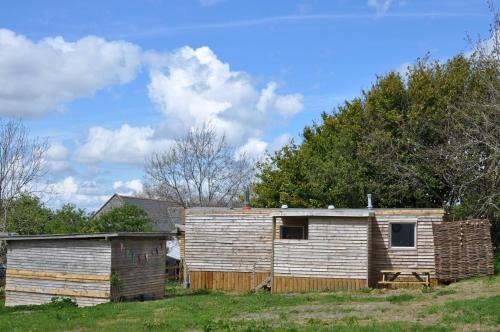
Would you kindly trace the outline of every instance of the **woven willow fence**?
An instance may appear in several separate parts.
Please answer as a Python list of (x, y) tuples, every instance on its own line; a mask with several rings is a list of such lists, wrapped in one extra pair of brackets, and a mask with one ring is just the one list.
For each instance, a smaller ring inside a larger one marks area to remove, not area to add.
[(436, 275), (437, 279), (445, 281), (459, 280), (471, 277), (492, 275), (494, 273), (492, 244), (490, 234), (491, 223), (487, 220), (467, 220), (461, 221), (445, 222), (433, 225), (435, 250)]

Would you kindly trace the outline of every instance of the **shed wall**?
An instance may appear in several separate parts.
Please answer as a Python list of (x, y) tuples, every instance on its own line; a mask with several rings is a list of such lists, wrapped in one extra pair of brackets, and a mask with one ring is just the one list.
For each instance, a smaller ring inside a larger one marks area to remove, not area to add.
[[(415, 215), (377, 215), (372, 225), (372, 267), (370, 285), (374, 287), (381, 278), (380, 270), (401, 269), (423, 269), (431, 271), (430, 278), (435, 280), (435, 252), (433, 232), (433, 223), (440, 223), (444, 219), (442, 214), (423, 216)], [(390, 247), (390, 230), (389, 226), (391, 222), (416, 222), (416, 248), (400, 249)], [(406, 276), (402, 274), (403, 279)]]
[[(254, 272), (260, 280), (262, 273), (270, 273), (271, 267), (272, 237), (272, 219), (268, 214), (194, 215), (187, 215), (185, 227), (185, 258), (192, 288), (214, 288), (227, 290), (249, 290)], [(198, 272), (214, 272), (214, 277), (208, 277), (212, 282), (203, 281), (206, 275), (211, 276), (211, 274), (198, 274)], [(239, 283), (225, 280), (239, 280), (244, 278), (245, 289), (240, 286), (234, 286)], [(242, 275), (237, 273), (247, 273)]]
[(132, 299), (142, 294), (146, 294), (155, 298), (162, 298), (164, 295), (166, 258), (165, 241), (162, 239), (115, 239), (111, 241), (112, 252), (111, 269), (113, 273), (117, 273), (120, 283), (120, 288), (113, 287), (113, 298), (119, 298)]
[[(352, 288), (366, 287), (368, 271), (368, 220), (356, 218), (309, 218), (308, 240), (285, 240), (279, 239), (275, 240), (274, 257), (274, 278), (278, 284), (281, 277), (298, 278), (341, 279), (347, 281), (337, 283), (333, 280), (325, 282), (325, 287)], [(286, 290), (293, 290), (295, 284), (301, 290), (302, 286), (309, 288), (315, 286), (305, 281), (292, 281), (291, 286), (284, 285)], [(280, 286), (276, 285), (278, 291)]]
[(103, 240), (48, 240), (26, 241), (10, 241), (7, 257), (6, 306), (11, 306), (27, 304), (40, 304), (50, 302), (52, 297), (58, 296), (71, 298), (76, 301), (79, 306), (85, 306), (108, 302), (110, 297), (111, 249), (110, 242)]

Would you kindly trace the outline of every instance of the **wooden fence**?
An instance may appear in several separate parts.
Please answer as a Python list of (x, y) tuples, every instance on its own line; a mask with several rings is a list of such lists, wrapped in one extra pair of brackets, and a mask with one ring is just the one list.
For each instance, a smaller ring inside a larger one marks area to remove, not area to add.
[(490, 232), (491, 224), (489, 220), (467, 220), (463, 221), (446, 222), (433, 224), (435, 252), (436, 278), (443, 281), (450, 281), (463, 279), (471, 277), (492, 275), (494, 273), (493, 258), (493, 252)]

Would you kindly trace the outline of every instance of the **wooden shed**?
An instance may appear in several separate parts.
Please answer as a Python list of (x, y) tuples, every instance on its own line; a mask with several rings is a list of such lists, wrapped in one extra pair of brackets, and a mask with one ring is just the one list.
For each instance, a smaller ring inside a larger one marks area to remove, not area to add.
[(5, 293), (5, 305), (9, 306), (48, 303), (54, 297), (72, 298), (79, 306), (90, 306), (115, 300), (134, 299), (151, 299), (162, 298), (164, 294), (165, 270), (165, 240), (171, 235), (167, 233), (107, 233), (99, 234), (39, 235), (35, 236), (10, 236), (4, 239), (8, 243), (7, 260), (7, 275)]
[[(194, 208), (187, 211), (183, 242), (186, 271), (192, 288), (247, 291), (267, 282), (273, 292), (346, 288), (355, 289), (393, 284), (399, 281), (430, 285), (437, 282), (436, 259), (440, 254), (436, 249), (448, 245), (436, 236), (436, 231), (446, 218), (444, 210), (440, 209), (248, 209)], [(486, 230), (482, 238), (487, 239)], [(441, 243), (435, 244), (436, 238)]]

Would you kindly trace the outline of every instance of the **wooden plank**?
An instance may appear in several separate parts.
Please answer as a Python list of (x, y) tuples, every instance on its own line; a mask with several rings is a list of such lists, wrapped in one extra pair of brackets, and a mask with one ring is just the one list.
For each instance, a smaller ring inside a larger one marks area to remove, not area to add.
[(109, 299), (111, 293), (107, 292), (83, 291), (76, 291), (68, 289), (55, 289), (39, 288), (19, 287), (15, 286), (7, 285), (5, 289), (7, 291), (40, 294), (56, 295), (65, 296), (73, 296), (94, 298), (98, 298)]
[(24, 270), (8, 269), (6, 273), (7, 277), (16, 277), (30, 279), (56, 280), (67, 281), (97, 282), (99, 283), (102, 282), (110, 281), (110, 275), (91, 275), (63, 273), (36, 271)]
[(382, 270), (379, 272), (384, 273), (411, 273), (415, 272), (420, 273), (430, 273), (433, 271), (426, 269), (395, 269), (391, 270)]

